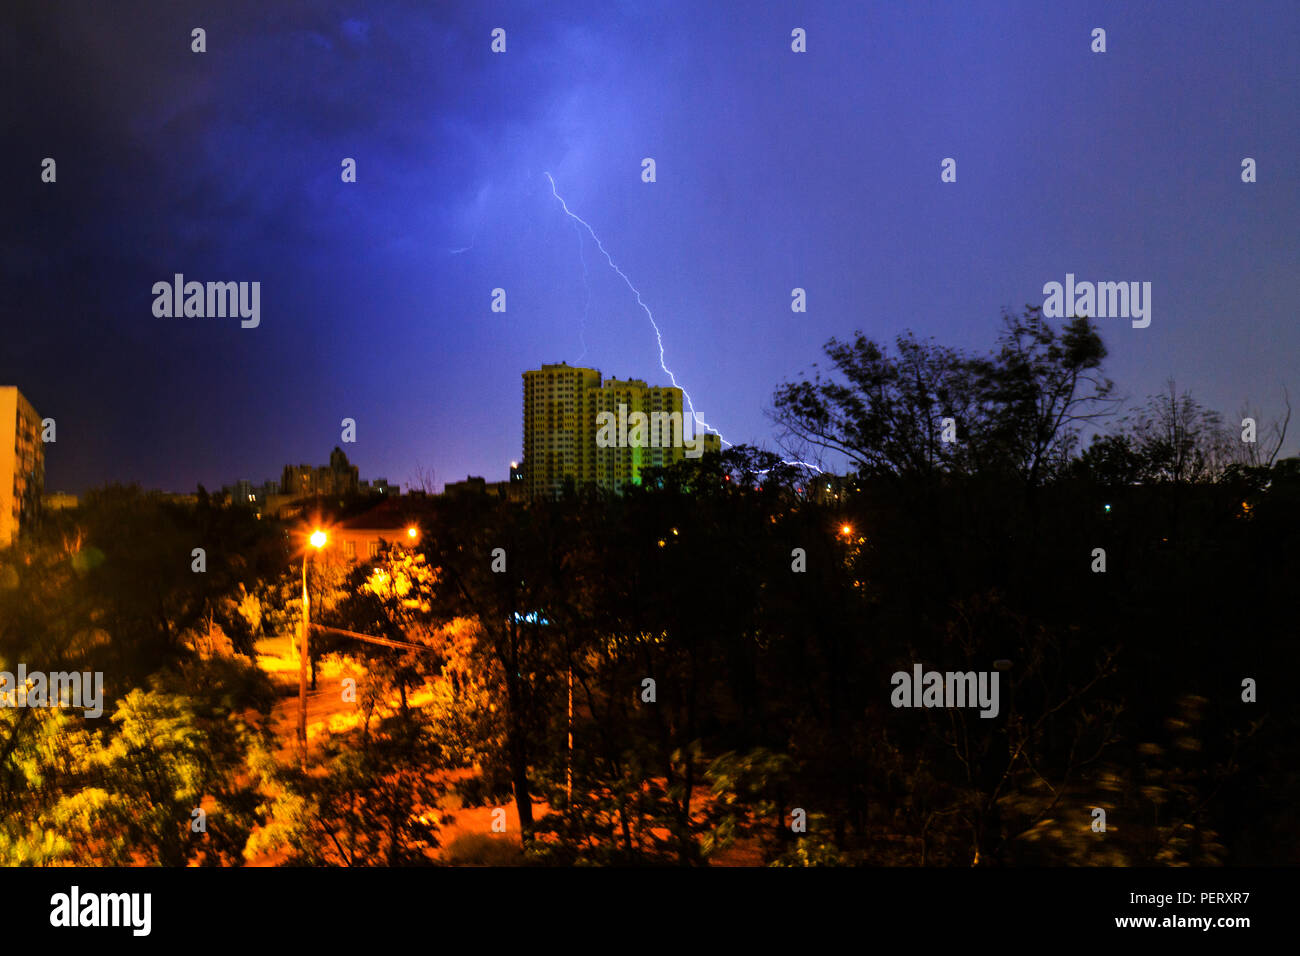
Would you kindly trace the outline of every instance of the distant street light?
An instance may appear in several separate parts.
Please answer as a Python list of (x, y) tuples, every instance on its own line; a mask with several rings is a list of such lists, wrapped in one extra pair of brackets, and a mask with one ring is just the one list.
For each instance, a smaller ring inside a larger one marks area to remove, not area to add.
[[(309, 549), (304, 552), (302, 585), (303, 607), (301, 638), (299, 644), (300, 657), (299, 678), (299, 707), (298, 736), (304, 762), (306, 754), (306, 712), (307, 670), (310, 653), (309, 635), (310, 631), (309, 615), (308, 566), (311, 550)], [(324, 531), (317, 529), (309, 537), (310, 546), (318, 551), (327, 544), (327, 537)]]
[(414, 540), (418, 534), (418, 529), (414, 526), (412, 526), (407, 529), (407, 534), (410, 539)]

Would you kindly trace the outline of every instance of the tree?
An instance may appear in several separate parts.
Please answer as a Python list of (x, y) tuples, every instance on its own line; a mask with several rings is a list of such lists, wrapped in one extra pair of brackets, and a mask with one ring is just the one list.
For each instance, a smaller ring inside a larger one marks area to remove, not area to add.
[(271, 807), (268, 825), (249, 843), (248, 856), (286, 849), (289, 865), (384, 866), (432, 865), (438, 832), (446, 818), (438, 804), (446, 789), (437, 776), (443, 762), (427, 721), (412, 713), (382, 718), (370, 733), (352, 732), (328, 737), (303, 770), (291, 764), (274, 767), (278, 795)]
[[(1234, 443), (1235, 454), (1233, 458), (1234, 463), (1247, 468), (1270, 467), (1275, 463), (1284, 444), (1292, 413), (1288, 390), (1283, 389), (1284, 413), (1270, 422), (1267, 430), (1256, 434), (1256, 441), (1250, 442), (1243, 441)], [(1239, 419), (1243, 421), (1248, 418), (1253, 418), (1258, 429), (1262, 423), (1263, 416), (1258, 409), (1246, 406), (1239, 412)]]
[[(1020, 317), (1004, 316), (998, 351), (990, 357), (972, 356), (917, 339), (910, 333), (898, 336), (893, 356), (858, 331), (850, 344), (831, 339), (825, 348), (837, 375), (782, 385), (775, 394), (773, 416), (789, 438), (849, 457), (863, 475), (928, 480), (940, 474), (996, 474), (1010, 469), (1032, 490), (1067, 461), (1076, 444), (1078, 427), (1110, 412), (1114, 384), (1099, 373), (1107, 350), (1089, 318), (1074, 318), (1059, 331), (1043, 318), (1039, 307), (1029, 307)], [(945, 435), (944, 419), (950, 419), (956, 435)]]
[(1130, 427), (1134, 444), (1143, 464), (1143, 476), (1146, 480), (1182, 484), (1213, 480), (1221, 476), (1232, 456), (1232, 438), (1225, 432), (1220, 414), (1203, 406), (1186, 391), (1179, 393), (1175, 381), (1170, 378), (1163, 393), (1150, 396), (1145, 407), (1138, 411)]
[(985, 366), (987, 392), (997, 441), (1002, 444), (1024, 483), (1032, 490), (1065, 467), (1077, 446), (1079, 426), (1112, 413), (1114, 383), (1099, 373), (1107, 351), (1094, 324), (1086, 317), (1074, 317), (1059, 332), (1041, 316), (1041, 307), (1030, 306), (1022, 316), (1005, 315), (997, 358)]
[(0, 710), (7, 733), (0, 771), (3, 818), (0, 822), (0, 859), (7, 863), (69, 863), (84, 865), (240, 865), (245, 842), (257, 820), (257, 780), (248, 771), (250, 754), (266, 745), (260, 733), (220, 703), (221, 693), (204, 692), (200, 686), (159, 675), (150, 690), (135, 689), (121, 699), (112, 717), (113, 728), (91, 731), (87, 722), (60, 709)]
[(942, 441), (942, 418), (954, 417), (959, 433), (968, 435), (984, 426), (977, 367), (957, 351), (917, 340), (910, 332), (896, 338), (894, 355), (858, 331), (850, 343), (831, 338), (824, 348), (834, 367), (834, 375), (782, 385), (774, 395), (772, 417), (784, 431), (784, 438), (846, 456), (866, 476), (930, 478), (948, 469), (957, 445)]

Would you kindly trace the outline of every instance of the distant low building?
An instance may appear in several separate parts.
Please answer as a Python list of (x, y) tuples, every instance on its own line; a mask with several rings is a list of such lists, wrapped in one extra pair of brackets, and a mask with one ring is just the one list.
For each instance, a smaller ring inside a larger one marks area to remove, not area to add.
[(303, 503), (305, 499), (292, 495), (273, 494), (268, 495), (260, 514), (278, 518), (284, 518), (294, 514), (301, 514), (303, 510)]
[(359, 562), (368, 561), (378, 556), (385, 544), (413, 545), (419, 541), (419, 520), (402, 506), (399, 499), (393, 498), (362, 514), (342, 521), (328, 530), (329, 547), (337, 547), (346, 558)]
[(359, 490), (359, 471), (357, 466), (350, 464), (345, 453), (336, 446), (330, 456), (328, 465), (315, 467), (308, 465), (285, 465), (280, 485), (280, 493), (297, 497), (309, 496), (316, 497), (340, 497), (357, 494)]
[(824, 473), (807, 474), (798, 490), (809, 500), (825, 505), (833, 505), (846, 502), (860, 491), (860, 479), (854, 475), (840, 476)]
[(230, 500), (232, 505), (240, 507), (249, 506), (255, 506), (257, 501), (257, 494), (250, 480), (242, 479), (235, 483), (230, 492)]
[(42, 499), (42, 508), (47, 511), (58, 511), (75, 509), (79, 507), (79, 496), (68, 493), (54, 492), (45, 495)]
[(279, 497), (280, 482), (272, 480), (256, 486), (246, 479), (241, 479), (232, 486), (223, 487), (222, 494), (225, 500), (235, 507), (246, 508), (253, 511), (259, 518), (266, 514), (274, 514), (271, 503), (272, 499)]
[(482, 477), (468, 476), (464, 481), (448, 482), (444, 488), (444, 494), (449, 496), (468, 495), (481, 495), (486, 493), (486, 480)]
[(504, 499), (511, 497), (512, 488), (515, 483), (509, 480), (494, 482), (487, 482), (485, 478), (476, 476), (467, 476), (465, 481), (446, 483), (443, 494), (450, 497), (469, 496), (486, 496)]

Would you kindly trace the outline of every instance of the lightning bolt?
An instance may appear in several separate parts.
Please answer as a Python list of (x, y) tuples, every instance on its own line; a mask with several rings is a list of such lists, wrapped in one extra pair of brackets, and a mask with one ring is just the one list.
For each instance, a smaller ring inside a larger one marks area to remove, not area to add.
[(471, 241), (468, 246), (457, 248), (447, 250), (450, 255), (459, 255), (467, 252), (473, 250), (476, 244), (478, 226), (475, 226), (471, 237)]
[[(820, 474), (824, 473), (822, 469), (815, 464), (798, 460), (781, 460), (782, 465), (800, 466), (816, 472)], [(767, 475), (772, 469), (763, 469), (755, 473), (759, 475)]]
[[(554, 180), (549, 172), (543, 172), (550, 184), (553, 196), (558, 200), (565, 214), (575, 222), (575, 227), (580, 226), (586, 229), (609, 265), (635, 295), (637, 303), (647, 315), (656, 334), (661, 368), (668, 376), (673, 386), (680, 389), (685, 397), (696, 425), (718, 435), (722, 444), (732, 448), (732, 443), (726, 440), (719, 431), (708, 424), (695, 410), (692, 398), (686, 388), (680, 385), (666, 363), (662, 333), (650, 309), (643, 300), (642, 295), (623, 271), (619, 268), (601, 242), (591, 225), (571, 211), (563, 197), (559, 194)], [(583, 326), (584, 330), (590, 298), (590, 291), (581, 230), (579, 228), (580, 252), (583, 256), (584, 284), (587, 289), (587, 302), (584, 308)], [(782, 464), (800, 466), (821, 474), (823, 470), (814, 464), (797, 460), (791, 461), (782, 460)], [(585, 356), (586, 346), (584, 333), (583, 342)], [(764, 470), (761, 474), (766, 474), (768, 470)]]
[(640, 292), (631, 282), (627, 275), (619, 268), (601, 242), (591, 225), (571, 211), (563, 198), (558, 193), (555, 182), (549, 172), (543, 172), (550, 184), (553, 196), (558, 200), (565, 214), (586, 229), (611, 268), (625, 283), (634, 294), (637, 302), (649, 318), (656, 335), (661, 368), (668, 376), (673, 386), (681, 389), (687, 401), (691, 414), (697, 425), (719, 436), (722, 443), (730, 447), (732, 443), (726, 441), (718, 430), (709, 425), (696, 411), (690, 394), (687, 389), (680, 385), (666, 363), (662, 333), (650, 309), (645, 303)]

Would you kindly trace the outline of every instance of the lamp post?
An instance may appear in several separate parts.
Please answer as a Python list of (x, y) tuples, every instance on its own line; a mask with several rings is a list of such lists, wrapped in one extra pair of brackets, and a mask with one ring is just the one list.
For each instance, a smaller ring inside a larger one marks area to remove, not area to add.
[(327, 540), (325, 533), (318, 529), (311, 534), (309, 541), (311, 547), (305, 551), (303, 561), (302, 593), (303, 599), (302, 629), (299, 645), (300, 666), (299, 671), (299, 705), (298, 736), (303, 758), (305, 761), (306, 749), (306, 710), (307, 670), (310, 652), (309, 645), (310, 624), (309, 619), (308, 568), (311, 548), (318, 550), (324, 546)]

